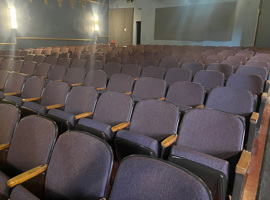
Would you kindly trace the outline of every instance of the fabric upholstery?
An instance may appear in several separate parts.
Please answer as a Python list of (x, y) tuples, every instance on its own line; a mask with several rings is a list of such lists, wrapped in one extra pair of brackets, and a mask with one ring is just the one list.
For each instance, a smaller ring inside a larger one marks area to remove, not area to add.
[(64, 76), (66, 72), (66, 67), (61, 65), (55, 65), (57, 66), (53, 66), (49, 72), (48, 77), (49, 80), (63, 80)]
[(168, 83), (170, 84), (175, 82), (182, 81), (189, 81), (189, 83), (192, 79), (192, 71), (188, 69), (178, 68), (173, 68), (169, 69), (166, 73), (164, 80)]
[(69, 67), (70, 65), (70, 58), (60, 58), (57, 63), (57, 65), (62, 66)]
[(193, 82), (197, 82), (202, 84), (205, 87), (210, 90), (211, 89), (217, 86), (223, 86), (224, 84), (224, 74), (222, 72), (209, 70), (202, 70), (198, 72), (197, 72), (194, 77)]
[(174, 68), (179, 68), (179, 63), (176, 61), (166, 61), (168, 62), (162, 61), (164, 62), (160, 63), (160, 67), (165, 68), (163, 69), (168, 70)]
[(40, 63), (44, 63), (46, 58), (46, 56), (44, 55), (37, 55), (34, 59), (35, 62)]
[(98, 71), (89, 71), (86, 76), (84, 81), (84, 85), (87, 86), (91, 86), (97, 88), (101, 88), (106, 87), (107, 80), (107, 76), (106, 72), (105, 72), (101, 70), (96, 70)]
[(37, 114), (46, 115), (47, 110), (46, 110), (45, 106), (39, 104), (34, 102), (25, 102), (23, 105), (23, 107), (28, 108), (36, 112)]
[(9, 69), (9, 71), (20, 72), (21, 69), (23, 65), (24, 61), (22, 60), (14, 60), (10, 66)]
[(4, 173), (0, 171), (0, 194), (6, 197), (10, 196), (9, 195), (9, 189), (6, 183), (7, 183), (7, 181), (11, 178), (5, 174)]
[(51, 65), (46, 63), (41, 63), (39, 64), (38, 64), (35, 70), (34, 75), (36, 76), (43, 77), (47, 77), (50, 69), (51, 67)]
[(128, 64), (126, 65), (124, 65), (123, 64), (122, 69), (121, 73), (125, 74), (130, 75), (135, 78), (141, 77), (140, 76), (142, 68), (140, 65)]
[(142, 70), (141, 77), (151, 77), (156, 78), (163, 79), (165, 71), (163, 68), (154, 66), (146, 66), (148, 67), (144, 67)]
[(261, 78), (265, 81), (267, 80), (268, 76), (268, 70), (267, 72), (266, 68), (262, 67), (250, 66), (239, 66), (236, 71), (236, 73), (250, 75), (256, 75), (261, 76)]
[(40, 199), (35, 196), (30, 192), (22, 186), (20, 185), (16, 186), (12, 191), (11, 196), (10, 194), (10, 199), (15, 200), (38, 200)]
[(51, 109), (50, 111), (49, 109), (48, 116), (49, 117), (53, 116), (66, 121), (70, 123), (73, 127), (74, 125), (75, 120), (74, 118), (74, 114), (69, 113), (62, 110), (55, 109)]
[(56, 128), (55, 124), (51, 121), (45, 118), (39, 116), (31, 115), (33, 116), (24, 117), (20, 122), (16, 128), (13, 137), (9, 150), (7, 160), (8, 165), (22, 172), (47, 163), (56, 137)]
[(23, 86), (23, 84), (26, 78), (27, 77), (21, 74), (16, 73), (13, 73), (9, 74), (9, 75), (5, 85), (4, 91), (5, 93), (14, 92), (21, 92), (21, 90)]
[(121, 163), (116, 174), (113, 186), (111, 191), (110, 200), (124, 200), (129, 199), (136, 200), (134, 199), (147, 200), (152, 199), (159, 200), (163, 200), (188, 199), (197, 200), (201, 199), (208, 200), (210, 199), (208, 191), (199, 179), (193, 175), (182, 169), (165, 162), (151, 158), (145, 157), (137, 157), (133, 156), (126, 159)]
[(226, 83), (226, 87), (228, 87), (242, 89), (251, 91), (253, 94), (260, 95), (263, 91), (264, 86), (264, 82), (262, 78), (260, 76), (254, 75), (249, 75), (234, 73), (236, 74), (232, 74), (228, 79)]
[(71, 64), (70, 67), (71, 68), (85, 68), (86, 64), (86, 60), (82, 59), (74, 59)]
[(177, 145), (190, 148), (190, 149), (216, 157), (222, 159), (226, 159), (237, 154), (241, 151), (243, 147), (244, 131), (245, 131), (243, 123), (237, 116), (219, 111), (210, 109), (192, 109), (187, 112), (184, 116), (181, 123), (179, 131), (179, 136), (177, 140)]
[(8, 76), (8, 72), (4, 70), (0, 70), (0, 88), (4, 87), (5, 85), (6, 80)]
[(85, 69), (83, 68), (71, 68), (69, 69), (68, 69), (64, 78), (64, 82), (71, 84), (78, 83), (83, 83), (84, 81), (85, 73)]
[(186, 69), (188, 69), (192, 71), (192, 75), (194, 76), (197, 72), (203, 70), (204, 68), (203, 64), (198, 62), (186, 62), (182, 64), (181, 68)]
[(133, 87), (134, 79), (132, 76), (124, 74), (116, 73), (118, 74), (113, 74), (110, 79), (108, 83), (107, 90), (110, 91), (114, 91), (122, 93), (131, 92)]
[(226, 78), (233, 73), (233, 69), (234, 70), (232, 66), (227, 64), (214, 63), (212, 64), (211, 64), (207, 66), (207, 70), (210, 70), (219, 71), (223, 73), (224, 73), (224, 74)]
[(25, 81), (24, 87), (22, 91), (21, 97), (22, 99), (27, 98), (40, 97), (45, 83), (44, 79), (41, 78), (36, 76), (32, 76), (34, 77), (31, 77)]
[(110, 63), (106, 63), (104, 66), (103, 70), (107, 73), (109, 77), (114, 74), (116, 73), (120, 73), (121, 71), (121, 64), (117, 63), (112, 63), (108, 62)]
[(10, 66), (13, 61), (13, 59), (9, 58), (5, 58), (7, 59), (2, 60), (0, 67), (1, 70), (9, 71), (8, 70)]
[(235, 115), (247, 116), (251, 114), (253, 112), (254, 102), (254, 98), (251, 92), (245, 90), (237, 89), (226, 87), (218, 87), (213, 89), (212, 89), (209, 95), (208, 96), (207, 101), (205, 107), (214, 109), (226, 112), (231, 113)]
[(138, 97), (142, 99), (155, 98), (160, 98), (164, 97), (166, 89), (166, 83), (164, 80), (150, 77), (141, 77), (143, 78), (139, 78), (136, 82), (133, 91), (133, 95), (134, 97)]
[(169, 88), (166, 97), (166, 101), (172, 102), (180, 106), (183, 105), (194, 107), (194, 106), (201, 105), (204, 103), (205, 91), (204, 87), (201, 84), (192, 82), (181, 81), (173, 83)]
[(157, 66), (159, 62), (159, 60), (153, 60), (147, 59), (145, 60), (144, 60), (141, 62), (140, 63), (141, 66), (144, 67), (153, 66)]
[(63, 198), (74, 199), (98, 199), (106, 195), (107, 184), (110, 176), (113, 159), (112, 150), (111, 152), (110, 147), (100, 140), (87, 134), (73, 131), (71, 131), (61, 135), (58, 140), (53, 151), (52, 156), (47, 171), (45, 183), (44, 196), (51, 199), (59, 199)]
[(229, 178), (229, 162), (225, 160), (220, 159), (206, 154), (198, 152), (188, 148), (180, 146), (173, 146), (171, 153), (172, 156), (176, 156), (182, 158), (195, 162), (199, 163), (217, 170), (223, 172), (226, 176), (228, 180)]

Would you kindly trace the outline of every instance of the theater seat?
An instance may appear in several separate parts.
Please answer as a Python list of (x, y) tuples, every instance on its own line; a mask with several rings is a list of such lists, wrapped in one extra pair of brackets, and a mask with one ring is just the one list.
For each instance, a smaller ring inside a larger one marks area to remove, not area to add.
[(112, 141), (115, 136), (115, 132), (120, 129), (127, 127), (129, 124), (131, 114), (133, 106), (133, 102), (132, 98), (128, 95), (121, 93), (108, 91), (101, 95), (98, 100), (96, 106), (92, 119), (83, 118), (78, 121), (76, 128), (79, 130), (86, 131), (108, 141)]
[(153, 158), (141, 156), (132, 156), (125, 159), (120, 165), (117, 171), (110, 195), (109, 200), (125, 200), (129, 199), (138, 200), (174, 200), (178, 199), (201, 200), (210, 200), (212, 199), (210, 191), (202, 180), (190, 172), (182, 168), (176, 166), (164, 161)]
[[(177, 136), (176, 134), (180, 116), (179, 110), (177, 106), (171, 103), (157, 100), (153, 99), (143, 100), (137, 103), (133, 112), (132, 118), (130, 123), (129, 130), (119, 130), (116, 135), (115, 141), (117, 154), (119, 160), (128, 155), (135, 154), (142, 154), (157, 157), (163, 157), (164, 154), (166, 154), (166, 149), (168, 144), (176, 140)], [(169, 143), (165, 142), (170, 139), (172, 139)], [(169, 139), (165, 139), (169, 137)]]
[(78, 86), (72, 88), (67, 97), (66, 104), (64, 110), (55, 109), (49, 110), (48, 114), (47, 116), (57, 122), (69, 129), (75, 126), (77, 121), (82, 118), (92, 116), (95, 106), (97, 98), (97, 92), (94, 87), (88, 86)]
[(188, 69), (178, 68), (171, 68), (167, 70), (166, 74), (164, 79), (169, 85), (175, 82), (182, 81), (189, 81), (189, 83), (192, 79), (192, 71)]
[(207, 185), (211, 191), (214, 200), (224, 200), (229, 194), (233, 195), (232, 199), (240, 199), (241, 189), (244, 183), (245, 177), (252, 153), (243, 150), (243, 143), (245, 130), (243, 121), (237, 116), (227, 113), (211, 109), (192, 109), (187, 112), (182, 119), (176, 144), (172, 149), (168, 160), (178, 165), (187, 169), (202, 179)]
[(83, 85), (84, 80), (85, 76), (85, 69), (83, 68), (79, 68), (75, 67), (77, 68), (72, 68), (68, 69), (64, 77), (64, 80), (63, 81), (67, 83), (71, 86), (73, 87), (74, 86)]
[(106, 89), (107, 80), (107, 76), (106, 72), (105, 72), (101, 70), (96, 70), (98, 71), (90, 71), (86, 74), (83, 85), (86, 86), (91, 86), (97, 89), (98, 90), (102, 90)]
[(133, 79), (138, 79), (140, 77), (142, 68), (140, 65), (128, 64), (127, 65), (123, 65), (122, 68), (122, 69), (121, 73), (133, 76), (135, 78)]
[(46, 170), (50, 157), (57, 135), (56, 124), (49, 120), (40, 116), (29, 116), (22, 119), (19, 123), (14, 132), (12, 140), (8, 149), (7, 162), (7, 166), (4, 170), (0, 171), (0, 194), (6, 197), (10, 196), (9, 195), (9, 188), (12, 188), (16, 185), (22, 183), (15, 178), (10, 182), (10, 178), (14, 177), (20, 174), (29, 170), (40, 171), (40, 174)]

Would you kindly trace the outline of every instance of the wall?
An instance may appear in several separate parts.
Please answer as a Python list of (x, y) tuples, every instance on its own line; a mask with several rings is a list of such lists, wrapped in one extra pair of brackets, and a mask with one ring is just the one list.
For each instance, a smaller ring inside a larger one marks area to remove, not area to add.
[(270, 1), (268, 0), (262, 0), (262, 5), (260, 19), (258, 25), (257, 35), (256, 40), (256, 46), (261, 47), (270, 47)]
[[(15, 38), (9, 37), (10, 33), (10, 27), (7, 31), (7, 24), (9, 24), (9, 17), (8, 6), (16, 6), (16, 11), (18, 26), (16, 31), (17, 43), (16, 48), (23, 48), (43, 46), (64, 45), (74, 45), (78, 44), (89, 43), (90, 40), (95, 41), (97, 34), (94, 30), (94, 22), (93, 15), (99, 15), (99, 36), (107, 36), (102, 38), (107, 42), (108, 30), (108, 0), (100, 0), (101, 3), (86, 2), (86, 6), (84, 10), (81, 8), (80, 1), (77, 0), (72, 10), (69, 0), (62, 1), (62, 7), (59, 7), (57, 0), (49, 0), (47, 6), (43, 0), (33, 0), (32, 3), (28, 0), (1, 0), (0, 7), (0, 13), (6, 13), (4, 14), (0, 14), (0, 29), (5, 30), (0, 32), (0, 43), (12, 43), (16, 42)], [(0, 45), (0, 48), (6, 47), (5, 45)], [(65, 40), (70, 39), (72, 40)]]
[[(257, 20), (257, 12), (259, 5), (259, 0), (146, 0), (136, 0), (132, 3), (128, 3), (124, 0), (109, 0), (110, 9), (130, 7), (134, 7), (136, 11), (136, 9), (141, 9), (142, 33), (142, 44), (166, 44), (189, 45), (202, 45), (225, 46), (253, 46), (255, 35), (255, 31)], [(229, 41), (208, 41), (196, 42), (186, 41), (164, 40), (154, 40), (155, 18), (155, 9), (158, 8), (168, 7), (183, 6), (194, 4), (218, 3), (221, 2), (237, 2), (232, 39)]]

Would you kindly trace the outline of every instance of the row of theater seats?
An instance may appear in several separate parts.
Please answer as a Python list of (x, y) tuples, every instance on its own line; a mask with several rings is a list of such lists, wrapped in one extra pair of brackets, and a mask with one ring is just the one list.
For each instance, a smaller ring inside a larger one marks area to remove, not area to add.
[[(7, 143), (1, 144), (1, 157), (6, 155), (6, 160), (1, 159), (0, 186), (1, 199), (9, 198), (14, 200), (49, 199), (105, 199), (108, 195), (109, 187), (112, 187), (110, 192), (109, 199), (113, 200), (130, 199), (177, 199), (180, 193), (183, 198), (198, 200), (203, 199), (208, 200), (212, 199), (211, 194), (207, 186), (195, 175), (185, 169), (164, 161), (145, 156), (132, 156), (124, 160), (120, 165), (118, 169), (112, 186), (110, 184), (110, 178), (112, 174), (113, 154), (111, 147), (107, 143), (96, 137), (82, 132), (74, 131), (69, 131), (63, 134), (58, 138), (56, 125), (51, 120), (38, 116), (29, 116), (24, 118), (16, 125), (19, 119), (19, 110), (15, 107), (8, 105), (0, 104), (1, 130), (1, 134), (2, 142), (5, 136), (11, 138)], [(140, 177), (148, 176), (149, 180), (145, 182)], [(173, 190), (166, 190), (168, 186)], [(5, 123), (6, 118), (10, 120)], [(161, 170), (163, 174), (159, 174)], [(143, 194), (140, 193), (144, 190)]]
[[(97, 101), (92, 97), (91, 106), (95, 107), (94, 114), (89, 112), (72, 116), (72, 118), (78, 120), (77, 130), (86, 130), (111, 144), (114, 148), (115, 154), (118, 160), (133, 154), (140, 154), (162, 158), (187, 169), (201, 178), (209, 188), (214, 199), (225, 199), (227, 193), (232, 195), (232, 188), (226, 186), (234, 186), (233, 193), (233, 198), (237, 199), (240, 194), (239, 184), (243, 183), (248, 163), (243, 164), (240, 160), (250, 160), (250, 153), (243, 151), (245, 132), (243, 119), (238, 116), (212, 109), (193, 109), (186, 112), (179, 126), (180, 113), (177, 106), (169, 102), (152, 99), (144, 100), (137, 103), (131, 116), (133, 104), (130, 96), (114, 92), (105, 92)], [(27, 164), (38, 157), (40, 150), (42, 155), (49, 156), (41, 148), (47, 143), (52, 143), (55, 136), (55, 129), (51, 134), (46, 133), (56, 126), (36, 122), (42, 117), (29, 116), (22, 119), (12, 137), (2, 133), (6, 149), (10, 145), (6, 163), (21, 172), (37, 166)], [(65, 184), (58, 181), (71, 174), (77, 174), (78, 163), (71, 162), (67, 155), (84, 161), (86, 157), (78, 152), (78, 146), (85, 146), (73, 137), (68, 141), (61, 143), (67, 156), (58, 155), (54, 157), (54, 151), (51, 158), (52, 170), (49, 174), (50, 163), (46, 177), (45, 186), (46, 195), (55, 197), (65, 195), (65, 192), (84, 189), (83, 185), (74, 182), (70, 183), (70, 178)], [(66, 106), (64, 111), (53, 109), (46, 115), (57, 122), (64, 116), (68, 116), (69, 119), (62, 119), (64, 125), (70, 118), (69, 109), (75, 109), (87, 106), (90, 102), (79, 102), (72, 108), (71, 104), (74, 103), (74, 94), (82, 89), (81, 95), (92, 88), (80, 87), (73, 87), (69, 95)], [(10, 105), (1, 104), (1, 113), (5, 120), (1, 120), (5, 131), (10, 133), (14, 128), (5, 128), (11, 124), (15, 125), (18, 114), (15, 118)], [(2, 173), (1, 186), (4, 190), (2, 194), (7, 195), (7, 186), (12, 187), (20, 183), (21, 176), (9, 181), (11, 171), (7, 171), (8, 176)], [(39, 159), (42, 162), (36, 165), (42, 165), (30, 172), (35, 173), (42, 173), (47, 167), (46, 163), (47, 159)], [(31, 196), (27, 191), (19, 186), (15, 195), (28, 195), (27, 198)], [(17, 132), (22, 125), (22, 121), (31, 128), (21, 128), (28, 133), (22, 132), (17, 138)], [(31, 143), (40, 141), (43, 145), (29, 145), (25, 140)], [(21, 155), (31, 155), (32, 146), (35, 150), (35, 156), (30, 157)], [(135, 176), (144, 176), (143, 173), (129, 172)], [(71, 163), (72, 169), (65, 166), (68, 159)], [(44, 139), (36, 139), (40, 134), (44, 134)], [(93, 119), (83, 118), (93, 114)], [(87, 176), (85, 169), (81, 176)], [(32, 138), (28, 134), (35, 134), (36, 136)], [(121, 130), (128, 126), (129, 130)], [(53, 180), (47, 181), (47, 176)], [(201, 199), (206, 199), (199, 193)], [(24, 105), (20, 110), (25, 111)], [(149, 178), (153, 181), (152, 173)], [(73, 154), (73, 147), (77, 153)], [(60, 139), (68, 134), (63, 134)], [(133, 191), (131, 195), (137, 195)], [(116, 195), (116, 199), (121, 198)], [(106, 156), (102, 155), (100, 159)], [(86, 139), (82, 140), (87, 143)]]

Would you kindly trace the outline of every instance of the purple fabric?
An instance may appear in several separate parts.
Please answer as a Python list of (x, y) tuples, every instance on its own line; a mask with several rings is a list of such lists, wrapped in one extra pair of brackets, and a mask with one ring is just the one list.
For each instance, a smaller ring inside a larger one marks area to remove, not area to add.
[(40, 63), (44, 63), (46, 58), (46, 56), (44, 55), (37, 55), (34, 59), (35, 62)]
[(211, 155), (222, 159), (226, 159), (239, 153), (243, 149), (244, 127), (243, 123), (237, 116), (219, 111), (210, 109), (192, 109), (187, 112), (182, 120), (179, 131), (179, 136), (177, 140), (177, 145), (189, 148), (199, 152)]
[(29, 61), (25, 63), (24, 64), (21, 69), (21, 73), (32, 75), (33, 75), (36, 67), (37, 63), (33, 61)]
[(25, 107), (33, 110), (42, 115), (46, 115), (47, 110), (46, 110), (45, 106), (43, 106), (37, 103), (31, 102), (25, 102), (23, 105), (23, 107)]
[(57, 63), (58, 58), (56, 57), (54, 57), (50, 56), (46, 58), (45, 63), (53, 65), (56, 65)]
[(186, 62), (182, 64), (181, 68), (186, 69), (188, 69), (192, 71), (192, 75), (194, 76), (197, 72), (204, 69), (204, 67), (202, 63), (196, 62)]
[(241, 61), (233, 60), (224, 60), (220, 63), (223, 64), (228, 64), (234, 67), (234, 69), (235, 69), (243, 63)]
[(138, 97), (142, 99), (155, 98), (160, 98), (164, 97), (166, 89), (166, 83), (164, 80), (150, 77), (141, 77), (143, 78), (139, 78), (136, 82), (133, 91), (133, 96)]
[(113, 74), (110, 79), (108, 83), (107, 90), (110, 91), (114, 91), (122, 93), (131, 92), (133, 87), (134, 82), (134, 78), (132, 76), (124, 74), (116, 73), (118, 74)]
[(50, 69), (51, 67), (51, 65), (46, 63), (41, 63), (39, 64), (38, 64), (35, 70), (34, 75), (36, 76), (43, 77), (47, 77)]
[(205, 88), (209, 90), (215, 87), (219, 86), (223, 86), (224, 84), (224, 79), (225, 81), (224, 74), (222, 72), (209, 70), (202, 70), (198, 72), (197, 72), (194, 77), (193, 82), (201, 83)]
[(230, 65), (226, 64), (214, 63), (212, 64), (211, 64), (207, 66), (207, 70), (211, 70), (218, 71), (224, 73), (224, 74), (226, 78), (233, 73), (234, 68)]
[(184, 147), (177, 145), (179, 146), (173, 146), (171, 153), (172, 156), (176, 156), (182, 158), (193, 161), (212, 168), (222, 172), (226, 175), (227, 179), (229, 178), (229, 162), (225, 160), (220, 159), (206, 154), (198, 152), (188, 148)]
[(158, 141), (150, 137), (140, 134), (130, 131), (125, 130), (121, 130), (119, 131), (118, 131), (116, 136), (117, 138), (121, 138), (138, 144), (151, 149), (152, 150), (153, 150), (156, 156), (159, 157), (159, 145)]
[(5, 83), (9, 73), (8, 72), (4, 70), (0, 70), (0, 88), (4, 87)]
[(139, 61), (135, 58), (124, 58), (122, 62), (123, 65), (133, 64), (138, 65), (139, 63)]
[(96, 61), (91, 62), (93, 61), (87, 63), (86, 68), (87, 71), (98, 70), (102, 70), (104, 66), (104, 63), (102, 61), (94, 60)]
[(17, 105), (21, 106), (22, 104), (22, 100), (21, 102), (22, 99), (20, 97), (16, 96), (6, 96), (4, 99), (12, 102), (16, 104)]
[(53, 66), (49, 72), (48, 77), (48, 79), (53, 80), (63, 80), (64, 76), (66, 72), (66, 68), (65, 66), (55, 65), (57, 66)]
[(262, 62), (258, 61), (249, 61), (247, 62), (246, 62), (245, 66), (253, 66), (266, 68), (267, 71), (269, 71), (269, 63), (267, 62), (260, 61)]
[(201, 84), (192, 82), (181, 81), (173, 83), (169, 88), (166, 97), (166, 101), (172, 102), (180, 106), (180, 105), (184, 105), (194, 107), (198, 105), (202, 105), (204, 103), (205, 91), (204, 87)]
[(266, 68), (262, 67), (250, 66), (239, 66), (236, 71), (236, 73), (248, 75), (256, 75), (261, 76), (261, 78), (265, 81), (267, 80), (268, 76), (268, 70), (267, 72)]
[(7, 181), (11, 178), (7, 176), (7, 175), (0, 171), (0, 194), (6, 197), (10, 196), (9, 195), (9, 189), (7, 185)]
[(69, 67), (70, 65), (70, 58), (60, 58), (57, 63), (57, 65), (62, 66)]
[(101, 88), (106, 87), (107, 79), (107, 75), (104, 71), (100, 70), (96, 70), (98, 71), (89, 71), (86, 76), (84, 81), (84, 85), (87, 86), (91, 86), (95, 88)]
[(179, 68), (179, 63), (176, 61), (168, 61), (166, 62), (162, 62), (160, 65), (160, 67), (165, 68), (163, 69), (168, 70), (174, 68)]
[(40, 199), (35, 196), (30, 192), (22, 186), (20, 185), (16, 186), (12, 191), (11, 196), (10, 194), (10, 199), (15, 200), (38, 200)]
[(254, 75), (249, 75), (234, 73), (236, 74), (232, 74), (228, 79), (226, 83), (226, 87), (248, 90), (252, 92), (253, 94), (260, 95), (263, 91), (264, 86), (264, 82), (263, 80), (260, 76)]
[(20, 71), (23, 65), (24, 61), (22, 60), (14, 60), (11, 65), (10, 64), (9, 71), (21, 72)]
[(58, 118), (62, 119), (69, 122), (72, 126), (74, 126), (75, 118), (74, 120), (74, 115), (70, 113), (60, 110), (56, 109), (51, 109), (50, 111), (49, 109), (48, 116), (54, 116)]
[(218, 87), (213, 89), (212, 89), (209, 95), (208, 96), (207, 101), (205, 107), (214, 109), (226, 112), (231, 113), (235, 115), (247, 116), (251, 114), (253, 112), (254, 102), (254, 98), (251, 92), (245, 90), (237, 89), (226, 87)]
[(113, 137), (113, 134), (111, 130), (111, 125), (95, 120), (83, 118), (79, 120), (78, 125), (82, 125), (86, 127), (89, 127), (104, 133), (108, 136), (108, 137), (110, 141)]
[(33, 61), (35, 57), (35, 54), (29, 54), (25, 56), (24, 61), (24, 62)]
[(8, 70), (10, 66), (13, 61), (13, 59), (9, 58), (5, 58), (7, 59), (2, 60), (0, 67), (1, 70), (6, 70), (7, 71)]
[(131, 123), (129, 130), (133, 132), (147, 136), (160, 141), (171, 135), (176, 133), (178, 125), (179, 119), (180, 114), (178, 108), (174, 104), (164, 101), (162, 101), (151, 99), (147, 100), (144, 100), (137, 103), (132, 116)]
[(187, 69), (179, 68), (172, 68), (170, 69), (166, 72), (166, 74), (164, 80), (168, 83), (170, 84), (175, 82), (182, 81), (189, 81), (189, 83), (192, 79), (192, 74), (191, 70)]
[(106, 196), (107, 186), (111, 172), (113, 157), (110, 147), (100, 140), (87, 134), (73, 131), (64, 133), (60, 136), (56, 144), (47, 170), (44, 192), (45, 199), (97, 199)]
[(40, 97), (45, 83), (45, 80), (42, 78), (35, 76), (33, 76), (26, 80), (24, 87), (22, 91), (21, 98), (21, 99), (37, 97)]
[(148, 59), (144, 60), (141, 62), (140, 63), (141, 66), (144, 67), (153, 66), (157, 66), (159, 62), (159, 60), (146, 60)]
[(124, 65), (123, 64), (121, 73), (133, 76), (135, 78), (141, 77), (140, 76), (142, 68), (140, 65), (128, 64), (129, 65)]
[(104, 66), (103, 70), (107, 73), (109, 77), (114, 74), (116, 73), (120, 73), (121, 71), (121, 64), (117, 63), (106, 63)]
[(151, 77), (156, 78), (163, 79), (165, 71), (163, 68), (154, 66), (146, 66), (148, 67), (144, 67), (142, 70), (141, 77)]
[(137, 157), (133, 156), (126, 159), (121, 163), (117, 171), (112, 188), (109, 200), (139, 200), (137, 199), (144, 200), (154, 199), (157, 200), (177, 200), (175, 199), (209, 200), (211, 199), (207, 190), (199, 180), (198, 178), (187, 172), (181, 169), (163, 161), (147, 157)]
[(22, 86), (23, 88), (23, 84), (26, 78), (27, 77), (21, 74), (15, 73), (10, 73), (6, 81), (5, 87), (4, 90), (5, 93), (14, 92), (21, 92)]
[(85, 69), (83, 68), (75, 68), (77, 67), (68, 69), (64, 78), (64, 80), (65, 82), (70, 84), (79, 83), (83, 83), (84, 81), (85, 73)]
[(84, 69), (86, 65), (86, 60), (82, 59), (74, 59), (71, 64), (70, 67), (71, 68), (83, 68)]

